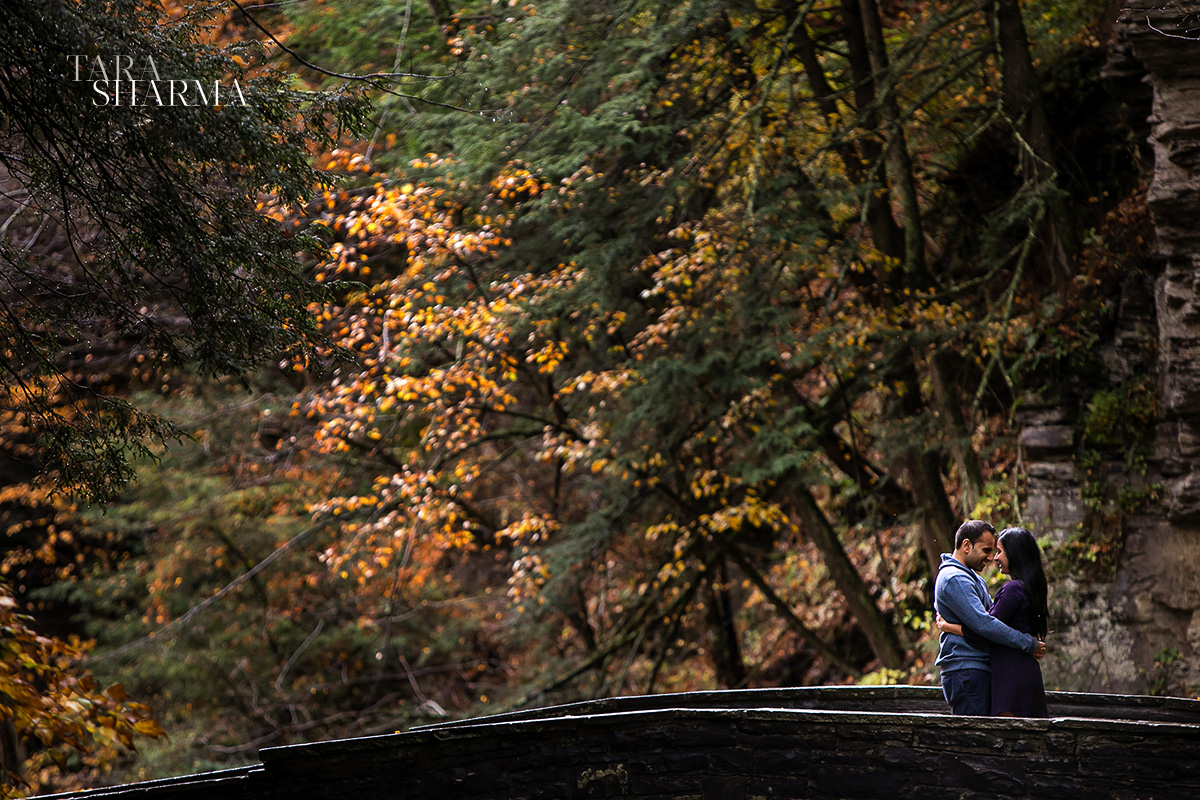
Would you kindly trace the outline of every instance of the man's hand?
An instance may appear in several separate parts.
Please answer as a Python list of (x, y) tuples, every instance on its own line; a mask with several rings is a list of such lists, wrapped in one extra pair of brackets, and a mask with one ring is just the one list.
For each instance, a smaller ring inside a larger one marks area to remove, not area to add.
[(1042, 659), (1046, 652), (1046, 641), (1038, 639), (1038, 644), (1033, 654), (1035, 658), (1039, 660)]

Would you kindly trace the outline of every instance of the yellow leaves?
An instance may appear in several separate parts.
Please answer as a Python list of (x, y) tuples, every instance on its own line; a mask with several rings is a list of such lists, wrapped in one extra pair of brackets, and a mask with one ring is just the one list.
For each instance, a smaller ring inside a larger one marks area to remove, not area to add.
[(716, 496), (727, 492), (733, 484), (733, 479), (728, 475), (712, 470), (705, 470), (698, 473), (693, 477), (690, 488), (692, 495), (697, 499)]
[(497, 542), (509, 542), (528, 545), (547, 541), (559, 528), (561, 523), (547, 515), (529, 515), (509, 525), (495, 534)]
[(678, 537), (682, 529), (678, 523), (672, 520), (649, 526), (644, 533), (644, 538), (648, 541), (652, 542), (662, 538), (671, 538)]
[(527, 359), (530, 363), (537, 365), (538, 372), (542, 374), (548, 374), (553, 372), (566, 358), (568, 354), (568, 348), (565, 342), (553, 341), (547, 343), (543, 346), (529, 355)]
[(144, 719), (136, 721), (132, 726), (137, 734), (150, 738), (167, 738), (167, 733), (163, 727), (155, 719)]
[(524, 603), (532, 600), (538, 605), (545, 604), (545, 597), (540, 591), (550, 576), (550, 572), (540, 554), (533, 552), (527, 552), (512, 563), (512, 573), (509, 579), (508, 597), (518, 606), (518, 610), (524, 611)]
[(683, 575), (686, 570), (686, 564), (681, 560), (672, 560), (662, 565), (655, 576), (656, 585), (660, 586), (669, 583), (674, 580)]
[(531, 198), (550, 188), (549, 184), (536, 177), (526, 169), (510, 161), (506, 170), (492, 180), (490, 185), (498, 198), (502, 200), (513, 201)]
[(36, 738), (51, 756), (68, 747), (85, 753), (107, 743), (131, 748), (136, 735), (158, 736), (165, 734), (160, 725), (149, 718), (149, 708), (132, 701), (124, 688), (118, 684), (101, 693), (91, 675), (78, 671), (77, 660), (83, 651), (78, 642), (66, 643), (38, 635), (28, 627), (28, 618), (15, 612), (11, 596), (0, 588), (0, 625), (6, 633), (0, 645), (0, 692), (4, 695), (3, 718), (13, 722), (18, 736)]

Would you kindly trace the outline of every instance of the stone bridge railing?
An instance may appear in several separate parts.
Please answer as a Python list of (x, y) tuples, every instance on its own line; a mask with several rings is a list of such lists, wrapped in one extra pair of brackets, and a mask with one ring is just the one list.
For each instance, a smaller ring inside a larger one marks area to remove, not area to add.
[(451, 800), (616, 798), (716, 800), (862, 798), (1013, 798), (1179, 800), (1200, 798), (1200, 701), (1169, 698), (1050, 693), (1050, 720), (950, 717), (936, 687), (831, 687), (825, 688), (694, 693), (611, 699), (428, 726), (396, 734), (262, 750), (260, 766), (57, 796), (63, 800), (291, 800), (334, 797), (355, 800)]

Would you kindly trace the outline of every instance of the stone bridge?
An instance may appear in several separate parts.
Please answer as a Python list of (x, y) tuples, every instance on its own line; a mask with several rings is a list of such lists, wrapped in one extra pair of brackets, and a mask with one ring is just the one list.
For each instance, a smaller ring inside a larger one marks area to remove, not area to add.
[(264, 749), (256, 766), (56, 796), (60, 800), (286, 800), (329, 798), (360, 800), (572, 800), (577, 797), (697, 800), (896, 798), (1007, 798), (1193, 800), (1200, 798), (1200, 701), (1173, 698), (1051, 692), (1049, 720), (950, 717), (937, 687), (886, 687), (834, 687), (707, 692), (608, 699), (419, 727), (397, 734)]

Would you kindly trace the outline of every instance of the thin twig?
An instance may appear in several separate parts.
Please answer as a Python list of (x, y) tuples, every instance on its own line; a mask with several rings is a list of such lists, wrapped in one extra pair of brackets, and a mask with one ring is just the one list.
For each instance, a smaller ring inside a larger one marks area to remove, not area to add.
[(200, 612), (210, 607), (253, 578), (280, 557), (296, 547), (305, 539), (328, 524), (332, 517), (315, 524), (302, 531), (216, 593), (193, 607), (179, 617), (140, 639), (103, 654), (92, 656), (92, 660), (108, 660), (122, 655), (126, 653), (175, 636), (195, 618)]
[(324, 627), (324, 620), (320, 620), (314, 629), (297, 649), (292, 654), (281, 670), (279, 675), (274, 682), (274, 688), (278, 691), (282, 691), (282, 683), (289, 671), (303, 653), (316, 639), (322, 631)]

